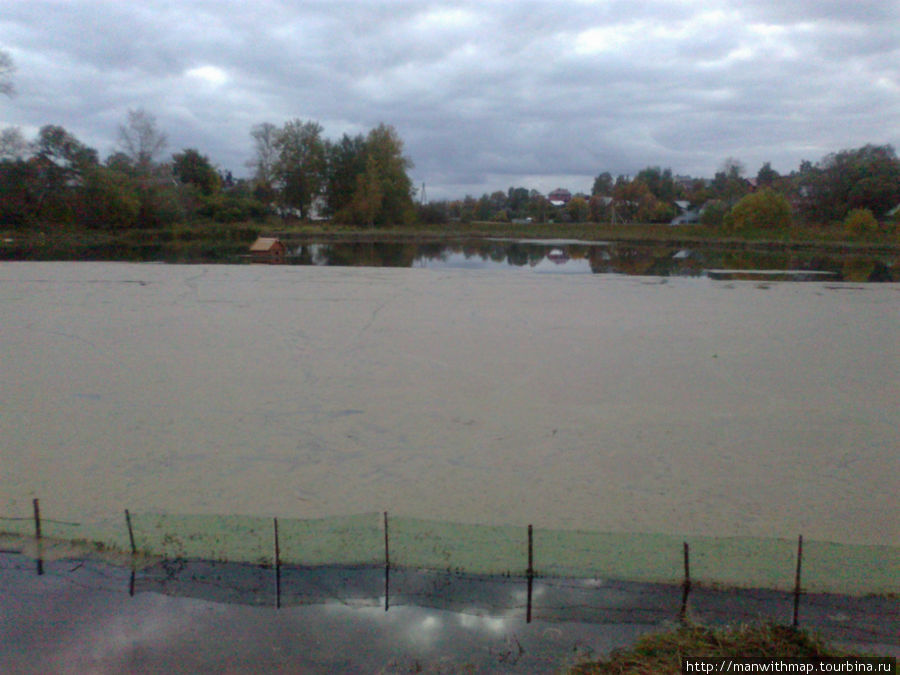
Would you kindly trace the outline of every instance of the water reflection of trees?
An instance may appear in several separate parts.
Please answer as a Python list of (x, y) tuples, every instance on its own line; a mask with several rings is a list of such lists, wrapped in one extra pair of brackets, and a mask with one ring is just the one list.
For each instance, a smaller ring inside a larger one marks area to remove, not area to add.
[(395, 242), (342, 242), (322, 245), (300, 245), (290, 261), (296, 264), (315, 264), (331, 266), (411, 267), (416, 259), (419, 246), (413, 243)]
[(607, 247), (592, 249), (588, 255), (592, 271), (596, 273), (610, 273), (630, 275), (659, 276), (698, 276), (706, 266), (706, 257), (701, 253), (669, 246), (646, 246), (615, 245)]
[(899, 260), (894, 260), (894, 264), (890, 266), (881, 260), (855, 256), (844, 260), (841, 270), (843, 279), (847, 281), (862, 282), (883, 282), (900, 281), (900, 271), (898, 267)]
[(554, 261), (587, 260), (592, 272), (650, 276), (699, 276), (707, 269), (830, 271), (849, 281), (900, 281), (899, 260), (873, 256), (850, 256), (817, 252), (756, 250), (707, 247), (692, 249), (663, 245), (602, 244), (546, 244), (529, 242), (472, 240), (450, 244), (439, 242), (346, 242), (323, 244), (306, 244), (297, 246), (291, 260), (294, 264), (309, 265), (409, 267), (449, 261), (452, 257), (463, 256), (467, 262), (484, 262), (485, 266), (506, 264), (512, 267), (533, 267), (548, 259), (552, 251), (557, 250), (562, 254)]

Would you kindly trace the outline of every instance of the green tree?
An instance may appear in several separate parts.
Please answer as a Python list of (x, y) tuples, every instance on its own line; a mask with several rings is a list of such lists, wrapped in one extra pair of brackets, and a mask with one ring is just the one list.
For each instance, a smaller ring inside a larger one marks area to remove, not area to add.
[(713, 197), (705, 179), (693, 179), (686, 190), (685, 197), (692, 206), (699, 207), (703, 205)]
[(173, 174), (181, 183), (196, 186), (204, 196), (209, 196), (217, 192), (221, 186), (221, 179), (207, 157), (203, 155), (196, 149), (189, 148), (172, 156), (173, 164)]
[(765, 189), (749, 194), (740, 200), (725, 217), (725, 226), (735, 230), (778, 230), (788, 228), (791, 224), (791, 208), (786, 198), (781, 194), (769, 189)]
[(493, 211), (506, 210), (508, 202), (507, 193), (498, 190), (491, 193), (489, 197)]
[(116, 151), (108, 156), (105, 162), (106, 167), (124, 174), (131, 176), (136, 176), (136, 170), (132, 159), (126, 154), (120, 151)]
[(54, 125), (46, 125), (40, 129), (35, 145), (35, 156), (29, 161), (35, 171), (29, 174), (31, 179), (27, 189), (36, 208), (36, 216), (39, 220), (50, 223), (67, 223), (76, 220), (81, 190), (85, 181), (85, 173), (98, 165), (97, 151), (85, 145), (62, 127)]
[(733, 178), (738, 178), (742, 177), (746, 170), (744, 164), (738, 159), (730, 156), (725, 159), (720, 167), (720, 171), (719, 172)]
[(83, 144), (62, 127), (54, 125), (46, 125), (40, 129), (36, 145), (36, 155), (51, 162), (59, 171), (60, 178), (64, 180), (77, 178), (85, 169), (98, 165), (97, 151)]
[(27, 161), (20, 159), (13, 160), (5, 159), (0, 162), (0, 216), (0, 224), (7, 226), (20, 227), (26, 227), (34, 223), (38, 217), (39, 195), (39, 172), (38, 163), (33, 158)]
[(757, 186), (761, 188), (764, 187), (773, 187), (780, 177), (777, 171), (772, 168), (770, 162), (765, 162), (757, 173)]
[(608, 172), (603, 172), (596, 177), (593, 184), (591, 194), (593, 196), (611, 196), (613, 191), (614, 183), (612, 175)]
[(319, 195), (324, 184), (326, 163), (325, 158), (325, 147), (322, 137), (322, 126), (316, 122), (310, 121), (306, 122), (296, 119), (286, 123), (276, 134), (275, 147), (278, 153), (278, 157), (273, 166), (273, 176), (280, 193), (281, 204), (288, 209), (297, 209), (301, 219), (308, 219), (313, 199)]
[(723, 163), (720, 169), (715, 175), (708, 188), (710, 197), (721, 200), (730, 205), (734, 205), (750, 191), (750, 186), (743, 178), (744, 166), (739, 160), (729, 157)]
[(847, 150), (826, 156), (817, 167), (801, 166), (801, 186), (807, 196), (802, 205), (805, 217), (822, 222), (841, 221), (851, 209), (868, 209), (879, 219), (900, 202), (900, 161), (891, 145), (867, 145), (862, 148)]
[(468, 223), (477, 219), (477, 213), (478, 203), (472, 195), (466, 195), (459, 208), (459, 216), (461, 221)]
[[(381, 195), (381, 204), (375, 219), (376, 225), (400, 224), (412, 222), (415, 214), (412, 182), (407, 172), (413, 165), (411, 160), (403, 154), (403, 143), (393, 126), (382, 124), (368, 133), (366, 140), (367, 174), (371, 167), (376, 173)], [(367, 164), (370, 158), (373, 165)]]
[(522, 217), (526, 211), (530, 195), (528, 189), (523, 187), (509, 187), (507, 195), (506, 205), (510, 212), (511, 217)]
[(591, 221), (596, 223), (605, 222), (611, 219), (611, 213), (612, 197), (604, 195), (593, 195), (589, 201), (589, 216)]
[(583, 197), (577, 196), (571, 199), (566, 205), (566, 209), (572, 222), (581, 223), (587, 221), (590, 212), (588, 202)]
[(366, 171), (367, 166), (366, 147), (365, 137), (361, 134), (351, 137), (345, 133), (338, 142), (326, 142), (327, 169), (326, 188), (326, 204), (327, 212), (332, 216), (348, 209), (353, 200), (358, 185), (357, 177)]
[(647, 167), (639, 172), (634, 179), (640, 181), (646, 184), (651, 194), (658, 200), (666, 202), (671, 202), (675, 200), (676, 196), (676, 188), (671, 169), (664, 170), (659, 167)]
[(474, 219), (478, 221), (490, 221), (493, 215), (493, 208), (492, 203), (488, 194), (484, 193), (475, 206)]
[(373, 156), (367, 156), (366, 161), (366, 169), (356, 177), (356, 186), (348, 210), (347, 219), (356, 222), (360, 222), (370, 226), (374, 226), (383, 204), (384, 196), (381, 187), (381, 182), (378, 167)]
[(621, 175), (617, 180), (614, 188), (613, 195), (616, 218), (624, 222), (643, 221), (648, 221), (650, 217), (655, 211), (657, 201), (646, 184), (639, 180), (629, 180)]
[(429, 224), (444, 224), (448, 222), (449, 218), (449, 211), (447, 201), (439, 201), (437, 202), (430, 202), (421, 205), (418, 209), (418, 219), (420, 223)]

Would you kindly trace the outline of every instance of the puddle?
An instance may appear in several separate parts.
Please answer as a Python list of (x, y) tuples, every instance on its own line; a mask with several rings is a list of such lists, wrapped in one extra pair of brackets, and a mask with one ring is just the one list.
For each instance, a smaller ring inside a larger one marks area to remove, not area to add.
[[(386, 608), (383, 569), (284, 569), (280, 578), (285, 600), (280, 609), (275, 606), (274, 569), (177, 560), (139, 571), (133, 580), (130, 570), (88, 560), (61, 560), (46, 564), (44, 576), (36, 577), (31, 559), (0, 553), (0, 579), (4, 586), (5, 631), (0, 632), (0, 668), (8, 672), (124, 672), (170, 670), (197, 672), (412, 672), (441, 673), (459, 672), (514, 673), (555, 672), (569, 665), (607, 655), (613, 649), (630, 645), (640, 634), (676, 626), (682, 593), (678, 587), (596, 580), (535, 580), (533, 621), (525, 620), (525, 580), (421, 573), (413, 571), (392, 572), (390, 604)], [(811, 595), (803, 598), (801, 625), (818, 630), (829, 639), (885, 655), (898, 655), (900, 628), (894, 600)], [(787, 624), (792, 607), (789, 595), (760, 591), (727, 592), (699, 588), (691, 593), (690, 615), (710, 625), (766, 618)]]

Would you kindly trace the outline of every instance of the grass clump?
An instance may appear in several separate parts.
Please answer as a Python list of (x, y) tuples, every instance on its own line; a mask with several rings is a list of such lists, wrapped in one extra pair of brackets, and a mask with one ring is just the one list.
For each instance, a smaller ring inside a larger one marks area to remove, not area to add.
[(614, 650), (606, 660), (578, 665), (569, 669), (568, 675), (618, 674), (623, 675), (655, 675), (680, 674), (682, 657), (749, 657), (810, 659), (855, 656), (830, 646), (817, 636), (804, 631), (769, 623), (760, 623), (718, 628), (695, 625), (686, 625), (667, 632), (643, 635), (631, 648)]
[(877, 234), (879, 229), (879, 224), (872, 212), (868, 209), (853, 209), (848, 214), (843, 222), (843, 225), (847, 234), (852, 237), (864, 237)]

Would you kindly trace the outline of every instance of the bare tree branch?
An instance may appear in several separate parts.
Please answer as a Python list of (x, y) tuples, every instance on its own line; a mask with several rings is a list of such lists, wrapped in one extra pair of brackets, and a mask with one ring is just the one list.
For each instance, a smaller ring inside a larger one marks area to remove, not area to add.
[(15, 91), (12, 79), (12, 75), (16, 69), (11, 56), (5, 50), (0, 50), (0, 93), (11, 97)]
[(138, 170), (148, 170), (152, 167), (155, 157), (167, 146), (167, 137), (157, 129), (155, 117), (142, 109), (128, 111), (127, 124), (119, 126), (119, 144), (124, 153), (129, 156)]

